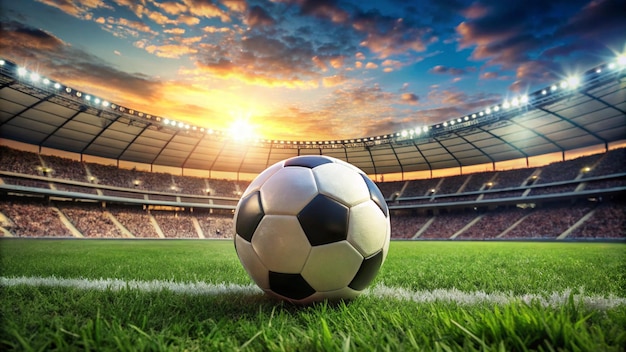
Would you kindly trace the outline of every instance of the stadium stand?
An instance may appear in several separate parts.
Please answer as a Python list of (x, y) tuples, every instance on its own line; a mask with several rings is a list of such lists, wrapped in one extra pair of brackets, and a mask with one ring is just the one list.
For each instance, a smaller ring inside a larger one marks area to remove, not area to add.
[[(503, 171), (491, 171), (421, 180), (378, 182), (392, 210), (392, 237), (400, 239), (557, 239), (626, 238), (626, 213), (623, 199), (626, 192), (626, 148), (621, 148), (602, 153), (550, 164), (545, 166)], [(174, 238), (233, 238), (232, 210), (249, 182), (214, 179), (132, 170), (23, 151), (0, 145), (0, 184), (26, 188), (25, 193), (4, 189), (0, 209), (4, 235), (37, 237)]]

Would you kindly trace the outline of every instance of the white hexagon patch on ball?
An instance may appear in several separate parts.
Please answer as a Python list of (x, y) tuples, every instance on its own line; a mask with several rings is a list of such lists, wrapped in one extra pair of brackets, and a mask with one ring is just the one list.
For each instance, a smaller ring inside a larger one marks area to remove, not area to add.
[(273, 296), (296, 303), (309, 303), (322, 300), (352, 299), (358, 296), (375, 278), (387, 255), (390, 238), (389, 212), (382, 193), (366, 174), (352, 165), (334, 158), (325, 156), (299, 156), (276, 163), (260, 174), (245, 191), (235, 210), (235, 247), (241, 263), (254, 282), (267, 293)]

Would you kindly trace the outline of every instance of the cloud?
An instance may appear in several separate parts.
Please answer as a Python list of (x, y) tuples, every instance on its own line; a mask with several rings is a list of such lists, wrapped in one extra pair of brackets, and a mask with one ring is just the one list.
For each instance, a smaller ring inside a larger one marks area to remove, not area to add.
[(0, 28), (0, 47), (3, 48), (3, 56), (11, 52), (16, 53), (23, 54), (27, 57), (32, 57), (39, 54), (39, 52), (52, 51), (58, 51), (66, 49), (70, 46), (54, 35), (46, 31), (21, 24), (21, 23), (13, 21), (13, 22), (4, 23)]
[(271, 26), (275, 24), (276, 22), (262, 7), (258, 6), (253, 6), (249, 11), (246, 17), (245, 22), (248, 26), (253, 28), (258, 27)]
[(177, 35), (182, 35), (187, 31), (183, 28), (174, 28), (170, 29), (164, 29), (163, 32), (165, 33)]
[(237, 0), (220, 0), (220, 4), (221, 3), (227, 8), (231, 11), (242, 13), (246, 11), (248, 7), (247, 1)]
[(154, 5), (167, 13), (171, 15), (176, 15), (187, 12), (188, 10), (187, 6), (184, 4), (177, 2), (171, 1), (169, 2), (165, 2), (161, 3), (157, 2), (153, 2)]
[(326, 87), (333, 87), (338, 86), (342, 84), (347, 80), (345, 76), (341, 75), (332, 75), (334, 76), (323, 77), (322, 82), (323, 86)]
[(326, 19), (336, 23), (345, 23), (349, 18), (349, 13), (340, 7), (335, 0), (274, 0), (278, 2), (286, 3), (290, 5), (296, 5), (300, 7), (300, 15), (305, 16), (312, 16), (323, 19)]
[(191, 15), (196, 17), (215, 18), (219, 18), (223, 23), (231, 22), (230, 16), (223, 10), (211, 1), (209, 0), (183, 0), (183, 2), (188, 8)]
[(359, 45), (366, 47), (381, 59), (385, 59), (393, 55), (406, 55), (411, 52), (422, 52), (426, 50), (427, 45), (437, 41), (439, 39), (432, 34), (432, 29), (428, 27), (421, 27), (412, 23), (408, 23), (401, 18), (396, 18), (382, 15), (376, 10), (356, 14), (352, 20), (352, 27), (358, 31), (365, 33), (366, 37)]
[(419, 103), (419, 99), (418, 96), (413, 93), (402, 93), (401, 96), (401, 102), (405, 104), (413, 105), (417, 105)]
[(512, 69), (533, 60), (548, 61), (561, 57), (571, 58), (575, 56), (581, 65), (591, 65), (599, 63), (603, 58), (596, 56), (605, 46), (623, 46), (624, 20), (624, 2), (620, 0), (580, 0), (547, 2), (536, 0), (531, 0), (520, 2), (504, 2), (493, 0), (480, 0), (473, 3), (462, 12), (466, 19), (455, 28), (459, 38), (459, 49), (473, 48), (471, 58), (478, 61), (485, 61), (489, 65), (499, 65), (506, 69)]
[(93, 15), (92, 11), (99, 8), (105, 8), (109, 9), (113, 8), (104, 1), (96, 0), (83, 1), (69, 0), (35, 0), (48, 6), (54, 7), (74, 17), (82, 19), (91, 19)]
[(455, 76), (464, 75), (468, 74), (470, 72), (474, 72), (475, 70), (476, 69), (470, 67), (465, 69), (461, 68), (457, 68), (440, 65), (437, 65), (428, 70), (429, 73), (440, 74), (447, 74)]
[(434, 86), (428, 94), (427, 99), (420, 104), (423, 106), (432, 106), (418, 112), (420, 116), (424, 117), (425, 121), (431, 124), (439, 123), (452, 118), (456, 118), (471, 113), (475, 112), (484, 108), (501, 102), (502, 96), (498, 94), (480, 92), (469, 94), (454, 89), (446, 90), (442, 90)]
[(187, 45), (181, 44), (171, 44), (157, 45), (151, 44), (144, 47), (144, 48), (148, 53), (153, 54), (159, 57), (172, 59), (175, 58), (179, 58), (185, 55), (196, 54), (198, 50)]
[(509, 87), (510, 91), (522, 93), (527, 91), (534, 85), (538, 83), (546, 83), (553, 82), (559, 78), (557, 74), (563, 70), (560, 64), (554, 61), (538, 60), (530, 61), (521, 64), (517, 67), (516, 72), (515, 80)]

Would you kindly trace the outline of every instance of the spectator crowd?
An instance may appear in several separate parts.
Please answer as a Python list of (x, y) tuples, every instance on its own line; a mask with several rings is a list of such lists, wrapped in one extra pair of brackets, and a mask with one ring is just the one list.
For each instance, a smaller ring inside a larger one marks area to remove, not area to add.
[[(234, 234), (232, 214), (214, 213), (206, 209), (187, 210), (150, 210), (146, 205), (126, 206), (118, 204), (42, 200), (36, 197), (7, 197), (3, 196), (0, 205), (0, 219), (5, 232), (17, 237), (73, 237), (77, 232), (84, 237), (206, 238), (231, 238)], [(534, 207), (498, 206), (491, 210), (445, 209), (425, 213), (421, 210), (392, 212), (392, 237), (397, 238), (415, 238), (448, 239), (453, 236), (460, 239), (523, 238), (555, 238), (569, 230), (568, 238), (626, 237), (626, 208), (622, 198), (569, 201), (564, 203), (547, 202)], [(156, 173), (119, 168), (115, 166), (81, 162), (65, 158), (20, 151), (0, 145), (0, 171), (38, 177), (21, 177), (11, 174), (1, 175), (0, 182), (38, 188), (50, 188), (80, 193), (96, 193), (123, 198), (148, 199), (175, 202), (181, 198), (190, 203), (197, 199), (199, 204), (234, 204), (250, 182)], [(393, 204), (429, 204), (487, 199), (519, 197), (621, 187), (626, 186), (626, 147), (603, 153), (551, 164), (543, 167), (501, 171), (489, 171), (472, 174), (420, 180), (381, 182), (379, 186), (385, 197)], [(98, 184), (115, 187), (99, 189)]]

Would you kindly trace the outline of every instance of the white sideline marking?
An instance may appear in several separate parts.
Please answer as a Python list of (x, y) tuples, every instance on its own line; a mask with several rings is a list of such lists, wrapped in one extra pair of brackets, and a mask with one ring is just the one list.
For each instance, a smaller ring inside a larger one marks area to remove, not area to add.
[[(572, 294), (572, 290), (568, 289), (562, 292), (555, 292), (547, 294), (528, 294), (519, 296), (503, 293), (486, 293), (481, 291), (469, 292), (464, 292), (457, 289), (438, 289), (430, 291), (413, 291), (403, 288), (387, 286), (383, 284), (379, 284), (371, 288), (364, 290), (363, 295), (384, 299), (390, 299), (411, 301), (419, 303), (446, 302), (469, 306), (481, 304), (495, 304), (502, 305), (515, 302), (537, 302), (545, 306), (556, 307), (564, 304), (572, 297), (574, 302), (598, 309), (608, 309), (622, 305), (626, 305), (626, 298), (618, 297), (612, 295), (607, 297), (599, 296), (587, 296), (583, 294)], [(254, 285), (241, 285), (229, 283), (220, 283), (216, 284), (201, 282), (191, 282), (183, 283), (171, 281), (156, 280), (146, 281), (114, 279), (70, 279), (53, 277), (0, 277), (0, 286), (6, 287), (24, 285), (29, 286), (64, 287), (88, 290), (108, 291), (137, 290), (144, 292), (153, 292), (168, 291), (181, 294), (202, 295), (241, 294), (254, 295), (262, 295), (263, 291)]]

